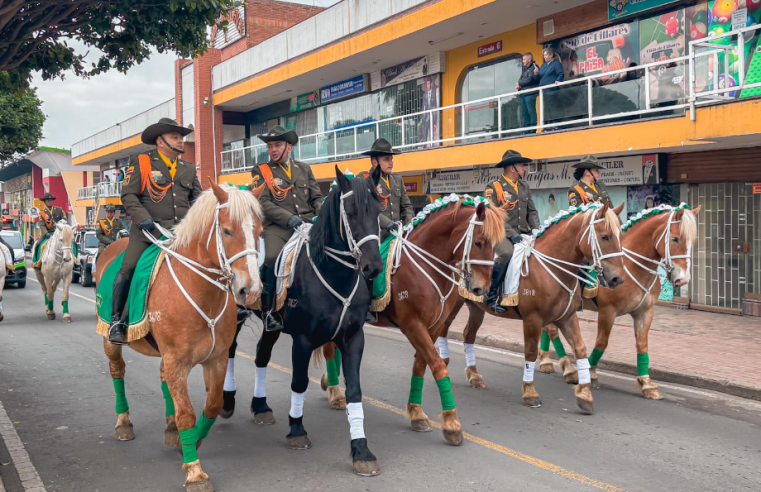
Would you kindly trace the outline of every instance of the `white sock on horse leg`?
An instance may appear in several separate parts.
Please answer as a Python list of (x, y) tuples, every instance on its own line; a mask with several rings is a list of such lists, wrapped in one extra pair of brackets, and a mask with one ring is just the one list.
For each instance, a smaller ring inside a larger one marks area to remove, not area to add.
[(587, 358), (582, 359), (578, 359), (576, 363), (578, 375), (579, 384), (587, 384), (591, 383), (590, 364)]
[(524, 369), (523, 382), (530, 383), (534, 381), (534, 376), (535, 366), (536, 362), (524, 361)]
[(351, 440), (365, 438), (363, 423), (364, 419), (363, 407), (361, 402), (356, 403), (348, 403), (346, 411), (350, 427)]
[(473, 344), (464, 343), (464, 351), (466, 359), (466, 364), (468, 367), (472, 367), (476, 365), (475, 352), (475, 348)]
[(233, 357), (228, 359), (227, 369), (225, 377), (224, 385), (223, 390), (229, 392), (237, 390), (236, 385), (234, 373), (234, 361)]
[(299, 418), (303, 416), (303, 410), (304, 402), (306, 391), (303, 393), (297, 393), (292, 391), (291, 400), (291, 405), (290, 409), (289, 414), (292, 418)]
[(255, 375), (255, 384), (254, 397), (261, 398), (266, 397), (266, 379), (267, 367), (260, 368), (256, 366)]
[(439, 350), (439, 354), (442, 359), (449, 358), (449, 347), (447, 338), (443, 337), (438, 337), (437, 342)]

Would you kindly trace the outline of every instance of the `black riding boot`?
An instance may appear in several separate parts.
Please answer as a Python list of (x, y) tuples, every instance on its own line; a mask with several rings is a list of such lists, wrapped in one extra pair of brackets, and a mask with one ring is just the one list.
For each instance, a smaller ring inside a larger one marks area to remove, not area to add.
[(276, 331), (284, 329), (282, 323), (278, 320), (278, 316), (275, 310), (275, 305), (277, 286), (277, 281), (275, 269), (266, 266), (262, 266), (264, 282), (261, 298), (261, 307), (264, 329), (267, 331)]
[(112, 311), (112, 319), (108, 334), (108, 342), (115, 345), (123, 345), (128, 344), (128, 327), (126, 324), (126, 316), (123, 315), (129, 291), (130, 281), (119, 272), (115, 278), (113, 288)]
[(508, 263), (495, 263), (493, 269), (490, 288), (484, 299), (484, 303), (496, 313), (500, 314), (506, 312), (506, 308), (499, 305), (499, 296), (504, 280), (508, 267)]

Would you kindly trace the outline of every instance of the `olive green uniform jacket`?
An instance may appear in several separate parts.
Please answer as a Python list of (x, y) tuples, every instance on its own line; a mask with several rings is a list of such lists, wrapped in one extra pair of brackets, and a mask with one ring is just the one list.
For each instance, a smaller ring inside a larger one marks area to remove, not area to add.
[(106, 247), (115, 241), (119, 231), (124, 228), (121, 219), (115, 217), (109, 234), (106, 233), (106, 226), (108, 226), (108, 219), (105, 218), (100, 220), (96, 229), (96, 236), (99, 242), (98, 247), (98, 253), (102, 252)]
[[(611, 205), (611, 200), (607, 188), (603, 183), (598, 181), (594, 186), (595, 190), (582, 180), (578, 180), (568, 191), (568, 201), (571, 206), (578, 207), (583, 204), (598, 201), (604, 204)], [(581, 188), (581, 193), (577, 188), (577, 187)]]

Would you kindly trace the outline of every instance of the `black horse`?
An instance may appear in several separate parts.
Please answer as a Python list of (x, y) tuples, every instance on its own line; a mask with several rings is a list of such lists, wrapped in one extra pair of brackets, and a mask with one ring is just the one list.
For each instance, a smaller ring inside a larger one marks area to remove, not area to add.
[[(379, 469), (376, 458), (368, 449), (363, 427), (362, 394), (360, 384), (360, 368), (364, 347), (363, 327), (371, 301), (371, 280), (381, 273), (383, 267), (380, 255), (379, 224), (378, 218), (381, 208), (377, 187), (380, 179), (379, 168), (367, 178), (347, 179), (336, 166), (336, 186), (329, 194), (309, 235), (309, 239), (301, 251), (294, 267), (294, 282), (288, 289), (286, 300), (280, 314), (283, 318), (284, 332), (292, 336), (292, 393), (289, 417), (290, 433), (286, 436), (290, 449), (307, 449), (311, 447), (303, 422), (303, 400), (309, 383), (308, 365), (313, 352), (329, 341), (335, 342), (342, 352), (346, 386), (347, 412), (351, 434), (351, 450), (355, 473), (365, 476), (378, 475)], [(276, 422), (266, 399), (266, 369), (280, 331), (263, 331), (257, 346), (256, 361), (256, 385), (251, 407), (257, 424), (266, 425)], [(230, 418), (234, 406), (234, 391), (226, 391), (223, 417)], [(241, 310), (238, 320), (239, 331), (248, 314)], [(237, 344), (234, 340), (230, 353), (232, 359)]]

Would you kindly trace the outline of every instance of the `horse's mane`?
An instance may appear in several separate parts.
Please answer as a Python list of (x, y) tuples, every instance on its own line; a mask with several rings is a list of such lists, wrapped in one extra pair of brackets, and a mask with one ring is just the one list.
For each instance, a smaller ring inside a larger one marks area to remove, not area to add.
[[(620, 222), (618, 217), (611, 207), (608, 208), (604, 217), (604, 221), (605, 231), (613, 232), (616, 237), (620, 237)], [(587, 212), (583, 214), (583, 226), (588, 226), (590, 222), (593, 215), (592, 207)]]
[(688, 244), (692, 245), (696, 243), (698, 231), (697, 224), (697, 219), (692, 210), (685, 208), (681, 219), (680, 238)]
[[(337, 184), (329, 193), (320, 210), (317, 221), (310, 230), (309, 239), (310, 255), (317, 262), (325, 261), (325, 244), (331, 238), (340, 236), (340, 203), (341, 189)], [(360, 204), (363, 213), (370, 213), (371, 204), (373, 200), (379, 205), (379, 196), (374, 185), (368, 182), (372, 179), (358, 176), (349, 180), (355, 203)]]
[[(505, 232), (504, 223), (506, 212), (499, 207), (487, 206), (483, 223), (483, 229), (484, 235), (493, 248), (505, 239)], [(454, 219), (459, 211), (463, 204), (463, 200), (459, 200), (456, 204), (451, 214)]]
[[(214, 220), (215, 210), (218, 203), (213, 191), (209, 189), (202, 193), (192, 206), (186, 216), (173, 230), (176, 238), (170, 247), (175, 250), (189, 245), (203, 236), (208, 236), (211, 227)], [(226, 185), (219, 185), (228, 193), (227, 211), (232, 221), (237, 224), (243, 224), (246, 219), (254, 214), (261, 222), (262, 214), (261, 205), (250, 191), (242, 190)]]
[(681, 220), (680, 235), (680, 239), (688, 244), (694, 244), (697, 238), (697, 219), (694, 213), (684, 204), (677, 207), (662, 205), (658, 207), (644, 210), (638, 214), (637, 218), (631, 219), (621, 226), (622, 230), (626, 231), (642, 219), (657, 216), (663, 216), (668, 217), (673, 211), (683, 210), (683, 214)]
[[(542, 227), (538, 230), (534, 232), (534, 236), (538, 237), (542, 235), (556, 223), (563, 223), (565, 219), (570, 219), (565, 223), (569, 224), (573, 222), (576, 218), (581, 217), (583, 228), (589, 225), (595, 210), (599, 210), (602, 206), (597, 203), (583, 205), (572, 214), (571, 210), (565, 211), (561, 211), (553, 217), (547, 219)], [(604, 217), (604, 222), (605, 230), (612, 232), (616, 237), (620, 237), (620, 222), (619, 218), (612, 208), (609, 207)]]
[(73, 242), (74, 238), (74, 233), (72, 227), (67, 224), (61, 227), (61, 239), (65, 244), (69, 244)]

